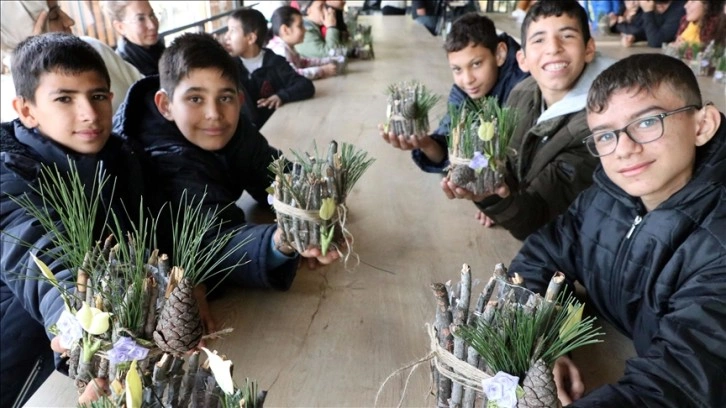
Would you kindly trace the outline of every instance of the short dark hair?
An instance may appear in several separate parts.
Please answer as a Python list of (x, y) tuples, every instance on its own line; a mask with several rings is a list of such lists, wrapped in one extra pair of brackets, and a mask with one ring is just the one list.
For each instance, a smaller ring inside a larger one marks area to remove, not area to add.
[(471, 43), (483, 46), (495, 53), (500, 40), (496, 32), (495, 26), (491, 19), (473, 12), (466, 14), (455, 20), (447, 37), (444, 46), (447, 53), (459, 51), (465, 48)]
[(618, 61), (603, 71), (593, 82), (589, 91), (587, 101), (587, 111), (599, 113), (607, 109), (610, 96), (620, 90), (632, 90), (645, 91), (651, 93), (662, 85), (668, 85), (675, 94), (680, 95), (686, 105), (702, 106), (702, 98), (697, 80), (692, 70), (682, 60), (661, 54), (636, 54)]
[(235, 83), (238, 88), (240, 83), (238, 69), (234, 60), (214, 37), (206, 33), (185, 33), (175, 39), (163, 52), (159, 62), (160, 86), (171, 98), (180, 81), (196, 69), (216, 68), (220, 70), (223, 77)]
[(302, 19), (302, 13), (297, 9), (293, 7), (289, 6), (281, 6), (274, 11), (271, 17), (271, 28), (272, 34), (278, 36), (280, 29), (283, 25), (290, 27), (292, 26), (295, 16), (300, 16)]
[(78, 37), (68, 33), (53, 32), (40, 35), (32, 36), (20, 42), (13, 52), (11, 64), (11, 73), (17, 95), (33, 103), (36, 101), (34, 97), (42, 75), (53, 72), (68, 74), (78, 74), (90, 71), (98, 73), (106, 82), (110, 90), (110, 77), (106, 66), (100, 54), (90, 45)]
[(528, 30), (529, 26), (541, 18), (554, 16), (559, 17), (565, 14), (578, 20), (583, 37), (584, 43), (587, 44), (591, 38), (588, 15), (586, 10), (575, 0), (540, 0), (531, 6), (528, 11), (521, 26), (521, 46), (523, 50), (525, 49)]
[(259, 10), (248, 8), (243, 8), (232, 13), (230, 17), (240, 22), (244, 34), (251, 33), (255, 33), (257, 36), (256, 45), (263, 47), (267, 38), (268, 32), (267, 21), (263, 14)]

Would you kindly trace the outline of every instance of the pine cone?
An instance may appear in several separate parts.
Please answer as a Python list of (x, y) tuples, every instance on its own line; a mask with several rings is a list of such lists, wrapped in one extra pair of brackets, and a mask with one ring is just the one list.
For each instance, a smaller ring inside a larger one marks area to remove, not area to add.
[(178, 356), (183, 354), (192, 349), (200, 342), (203, 332), (203, 328), (196, 300), (193, 295), (193, 287), (189, 279), (182, 279), (178, 285), (173, 289), (162, 310), (153, 335), (155, 341), (162, 351)]
[(542, 360), (537, 360), (528, 370), (522, 383), (524, 391), (524, 396), (518, 401), (518, 408), (556, 408), (560, 406), (557, 396), (557, 390), (552, 371)]

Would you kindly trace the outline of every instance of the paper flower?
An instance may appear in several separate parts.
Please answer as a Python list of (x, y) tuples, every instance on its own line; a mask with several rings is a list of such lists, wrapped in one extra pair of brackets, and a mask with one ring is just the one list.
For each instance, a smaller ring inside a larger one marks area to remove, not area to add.
[(480, 153), (482, 152), (476, 151), (468, 166), (478, 172), (487, 167), (489, 163), (488, 159), (484, 156)]
[(110, 362), (114, 364), (135, 360), (142, 360), (146, 358), (149, 351), (148, 349), (138, 345), (132, 338), (121, 336), (114, 344), (111, 350), (107, 351), (107, 356)]
[(274, 201), (274, 196), (270, 194), (268, 194), (267, 199), (267, 201), (269, 205), (273, 205)]
[(137, 368), (137, 364), (136, 360), (133, 360), (125, 377), (126, 389), (126, 408), (140, 408), (142, 405), (143, 396), (142, 383)]
[(495, 131), (494, 124), (491, 122), (486, 121), (482, 121), (478, 129), (478, 137), (483, 141), (489, 141), (493, 139)]
[(89, 306), (87, 302), (84, 301), (81, 309), (76, 312), (76, 317), (82, 328), (87, 332), (93, 335), (99, 335), (105, 333), (109, 328), (110, 313), (100, 311), (102, 310)]
[(56, 328), (58, 329), (60, 341), (60, 346), (66, 349), (71, 349), (76, 342), (82, 338), (83, 333), (83, 329), (76, 317), (67, 309), (63, 311), (56, 324)]
[(491, 377), (482, 381), (483, 390), (487, 397), (488, 401), (487, 407), (508, 408), (513, 408), (517, 406), (517, 390), (519, 378), (500, 371), (493, 377)]
[(230, 395), (234, 394), (234, 384), (231, 371), (232, 361), (228, 360), (224, 360), (219, 356), (202, 346), (202, 349), (207, 355), (209, 362), (209, 366), (216, 381), (219, 386), (225, 394)]

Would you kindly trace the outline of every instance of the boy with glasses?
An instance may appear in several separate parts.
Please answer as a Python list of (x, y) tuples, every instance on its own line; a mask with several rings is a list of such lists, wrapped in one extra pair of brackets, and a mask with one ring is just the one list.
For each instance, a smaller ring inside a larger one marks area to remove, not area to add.
[(713, 105), (702, 103), (697, 81), (691, 70), (680, 60), (657, 54), (637, 55), (619, 61), (603, 72), (593, 83), (587, 100), (587, 120), (593, 134), (583, 140), (592, 154), (600, 159), (592, 187), (580, 194), (567, 213), (529, 237), (509, 268), (523, 276), (529, 288), (542, 293), (555, 270), (564, 272), (570, 283), (577, 281), (585, 287), (590, 303), (604, 319), (633, 340), (637, 356), (627, 361), (624, 375), (617, 383), (598, 388), (580, 400), (584, 389), (577, 367), (565, 356), (555, 363), (554, 371), (561, 403), (576, 407), (592, 406), (647, 407), (726, 406), (726, 256), (726, 118)]

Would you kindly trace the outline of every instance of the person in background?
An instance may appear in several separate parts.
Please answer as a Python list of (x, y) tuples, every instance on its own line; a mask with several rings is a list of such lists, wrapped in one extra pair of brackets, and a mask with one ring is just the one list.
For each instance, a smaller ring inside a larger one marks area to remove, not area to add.
[(298, 74), (290, 65), (286, 59), (263, 47), (268, 33), (267, 22), (262, 14), (254, 9), (241, 9), (234, 12), (228, 19), (227, 44), (238, 67), (241, 84), (246, 90), (257, 109), (255, 125), (260, 129), (278, 107), (286, 103), (312, 98), (315, 92), (315, 88), (312, 81)]
[[(325, 8), (331, 8), (335, 11), (336, 23), (335, 27), (337, 28), (340, 35), (340, 41), (343, 43), (348, 43), (350, 39), (350, 36), (347, 25), (345, 21), (345, 11), (346, 0), (325, 0)], [(321, 28), (321, 32), (324, 37), (327, 35), (327, 27), (323, 26)]]
[(690, 68), (680, 60), (661, 54), (636, 54), (615, 63), (594, 80), (587, 99), (587, 121), (592, 133), (585, 141), (589, 151), (600, 159), (592, 187), (584, 191), (561, 217), (528, 237), (508, 269), (520, 275), (528, 288), (542, 295), (555, 271), (563, 272), (570, 286), (580, 283), (587, 292), (588, 304), (605, 320), (633, 341), (636, 356), (627, 361), (621, 379), (583, 394), (584, 387), (578, 366), (587, 365), (587, 361), (575, 362), (563, 356), (553, 366), (560, 403), (569, 407), (726, 407), (726, 243), (726, 118), (715, 106), (703, 103), (697, 79)]
[[(47, 32), (62, 32), (71, 33), (71, 28), (76, 23), (59, 7), (57, 0), (39, 1), (22, 0), (24, 1), (0, 1), (0, 45), (3, 51), (11, 53), (20, 42), (30, 36)], [(125, 61), (108, 46), (99, 40), (91, 37), (83, 36), (81, 39), (92, 46), (102, 57), (110, 74), (111, 82), (111, 90), (115, 97), (112, 102), (113, 112), (117, 110), (127, 91), (132, 84), (143, 76), (135, 67)], [(12, 100), (16, 95), (12, 79), (3, 74), (2, 88), (0, 88), (2, 113), (0, 119), (3, 123), (17, 118), (17, 114), (12, 108)]]
[(644, 38), (644, 32), (642, 18), (642, 10), (640, 9), (638, 0), (625, 0), (623, 11), (620, 16), (613, 13), (609, 14), (609, 20), (610, 32), (616, 34), (620, 34), (621, 38), (621, 45), (626, 48), (631, 46), (635, 42), (636, 38)]
[(381, 3), (381, 12), (383, 16), (390, 15), (406, 15), (406, 0), (382, 0)]
[(411, 8), (413, 19), (424, 26), (434, 36), (438, 35), (439, 21), (443, 18), (443, 14), (445, 9), (445, 0), (412, 0), (411, 4)]
[[(337, 27), (337, 21), (336, 14), (334, 9), (326, 6), (325, 0), (300, 0), (298, 2), (300, 11), (304, 17), (303, 23), (305, 28), (305, 33), (303, 42), (295, 46), (298, 53), (304, 57), (313, 58), (320, 58), (332, 56), (335, 54), (344, 55), (339, 51), (345, 44), (342, 39), (341, 34)], [(323, 28), (325, 28), (325, 35), (323, 35)]]
[(511, 16), (516, 19), (518, 23), (522, 23), (530, 6), (538, 0), (520, 0), (516, 2), (515, 9), (512, 11)]
[(636, 37), (634, 41), (647, 41), (648, 47), (661, 48), (664, 43), (669, 43), (675, 40), (681, 20), (685, 13), (684, 2), (677, 0), (639, 0), (639, 5), (643, 12), (642, 22), (644, 33), (644, 38)]
[(676, 43), (698, 44), (706, 47), (711, 41), (716, 39), (715, 34), (723, 8), (724, 1), (720, 0), (688, 0), (684, 6), (685, 10), (685, 14), (682, 19), (676, 37)]
[(159, 22), (149, 2), (145, 0), (117, 1), (101, 1), (103, 10), (111, 20), (115, 31), (120, 36), (117, 42), (116, 51), (124, 60), (132, 64), (145, 76), (158, 74), (158, 62), (165, 47), (164, 40), (159, 37)]
[(612, 13), (616, 15), (620, 14), (622, 5), (620, 0), (580, 0), (579, 2), (587, 12), (591, 27), (598, 27), (599, 21)]
[(326, 78), (336, 75), (337, 71), (337, 66), (336, 62), (340, 60), (334, 57), (316, 58), (305, 58), (299, 55), (295, 49), (295, 45), (302, 43), (304, 39), (305, 32), (302, 15), (300, 11), (290, 6), (282, 6), (276, 10), (272, 15), (271, 22), (271, 32), (274, 36), (267, 44), (268, 48), (277, 54), (285, 58), (297, 73), (311, 80)]

